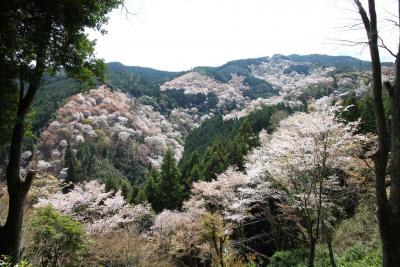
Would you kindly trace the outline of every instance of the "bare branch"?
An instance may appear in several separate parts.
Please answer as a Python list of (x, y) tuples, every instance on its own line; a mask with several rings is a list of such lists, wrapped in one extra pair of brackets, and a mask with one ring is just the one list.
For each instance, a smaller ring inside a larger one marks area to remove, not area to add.
[(379, 45), (378, 46), (386, 50), (387, 51), (395, 58), (397, 57), (395, 53), (388, 48), (385, 44), (382, 38), (378, 36), (379, 41), (380, 39), (381, 44)]
[(368, 45), (368, 42), (362, 41), (353, 41), (340, 39), (338, 40), (334, 40), (338, 43), (330, 43), (336, 45), (348, 46), (352, 47), (353, 46), (364, 45)]
[(396, 27), (400, 27), (399, 22), (396, 21), (391, 19), (385, 19), (388, 21), (393, 23)]
[(121, 4), (121, 9), (125, 11), (125, 15), (126, 19), (128, 19), (128, 15), (136, 16), (138, 14), (136, 13), (131, 13), (124, 3)]

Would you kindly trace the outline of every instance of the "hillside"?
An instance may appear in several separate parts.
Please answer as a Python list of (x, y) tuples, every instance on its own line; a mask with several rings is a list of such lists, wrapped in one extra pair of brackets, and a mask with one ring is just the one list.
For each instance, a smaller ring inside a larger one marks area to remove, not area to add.
[[(60, 73), (54, 77), (46, 76), (34, 107), (32, 127), (37, 136), (26, 143), (22, 156), (22, 170), (36, 169), (40, 178), (34, 185), (34, 192), (41, 199), (32, 201), (37, 207), (54, 206), (57, 210), (74, 218), (84, 225), (86, 232), (103, 245), (108, 242), (98, 240), (117, 231), (127, 238), (125, 226), (134, 228), (135, 236), (155, 253), (161, 256), (152, 259), (159, 265), (162, 257), (174, 262), (177, 258), (187, 267), (189, 255), (196, 264), (207, 262), (213, 253), (213, 247), (202, 239), (207, 222), (219, 224), (220, 229), (232, 242), (227, 245), (232, 254), (245, 255), (252, 252), (279, 260), (279, 250), (301, 247), (303, 240), (299, 237), (304, 229), (297, 225), (299, 218), (304, 218), (302, 197), (310, 184), (292, 178), (314, 176), (314, 163), (319, 168), (321, 145), (315, 138), (331, 136), (327, 142), (336, 142), (326, 171), (329, 175), (322, 202), (335, 210), (328, 214), (335, 228), (344, 220), (353, 220), (362, 198), (370, 188), (370, 182), (362, 182), (363, 173), (367, 172), (355, 153), (372, 146), (373, 139), (363, 133), (373, 132), (369, 90), (370, 86), (369, 72), (355, 69), (357, 60), (349, 57), (278, 55), (271, 57), (231, 61), (219, 67), (199, 67), (187, 72), (167, 72), (146, 68), (125, 66), (120, 63), (108, 63), (107, 83), (86, 91), (82, 85)], [(329, 106), (337, 102), (349, 105), (350, 113)], [(393, 76), (393, 68), (383, 67), (383, 78), (388, 79)], [(193, 236), (193, 244), (186, 244), (188, 234)], [(304, 204), (316, 214), (314, 204)], [(310, 197), (317, 200), (318, 196), (311, 190)], [(367, 247), (375, 252), (376, 248), (372, 245)]]
[[(56, 175), (64, 168), (63, 159), (67, 142), (76, 152), (80, 142), (100, 143), (108, 149), (118, 147), (120, 143), (128, 142), (129, 146), (136, 147), (132, 152), (140, 155), (134, 157), (138, 162), (137, 181), (144, 181), (149, 166), (159, 167), (167, 147), (172, 147), (177, 160), (182, 156), (185, 136), (205, 119), (221, 113), (225, 119), (242, 118), (266, 105), (271, 106), (281, 103), (292, 108), (297, 108), (310, 98), (318, 98), (329, 95), (342, 96), (354, 91), (359, 95), (367, 90), (369, 81), (361, 76), (356, 75), (355, 68), (351, 71), (337, 70), (356, 66), (357, 59), (346, 57), (336, 57), (317, 55), (302, 56), (296, 55), (285, 56), (278, 55), (270, 57), (232, 61), (216, 68), (200, 67), (190, 72), (167, 72), (146, 68), (125, 66), (116, 62), (108, 64), (108, 88), (104, 87), (68, 98), (80, 90), (81, 85), (60, 74), (55, 77), (46, 77), (42, 90), (38, 97), (34, 108), (36, 115), (33, 121), (33, 130), (40, 135), (34, 158), (41, 168), (50, 170)], [(386, 69), (385, 75), (390, 76), (390, 69)], [(46, 124), (50, 124), (46, 130), (42, 130)]]
[[(203, 80), (204, 84), (214, 80), (216, 85), (226, 87), (222, 91), (230, 90), (230, 94), (241, 102), (246, 97), (255, 100), (260, 97), (265, 98), (278, 95), (278, 91), (287, 80), (283, 80), (292, 69), (296, 74), (308, 76), (310, 70), (314, 72), (309, 79), (318, 78), (319, 73), (314, 73), (318, 67), (320, 72), (330, 68), (334, 67), (336, 72), (351, 72), (368, 69), (368, 62), (362, 61), (352, 57), (330, 56), (313, 54), (304, 56), (296, 55), (287, 56), (277, 55), (270, 58), (266, 57), (253, 59), (246, 59), (231, 61), (219, 67), (195, 67), (192, 72), (205, 75), (213, 80)], [(184, 79), (194, 75), (187, 71), (179, 72), (170, 72), (141, 67), (127, 66), (117, 62), (107, 63), (107, 84), (113, 88), (117, 88), (135, 97), (148, 96), (152, 99), (145, 98), (146, 103), (150, 103), (161, 112), (165, 112), (174, 107), (186, 105), (181, 100), (184, 96), (178, 92), (175, 96), (162, 95), (159, 88), (166, 89), (169, 85), (168, 81), (178, 78)], [(67, 78), (64, 74), (60, 73), (54, 77), (46, 76), (33, 108), (36, 113), (33, 123), (33, 129), (36, 134), (40, 133), (54, 117), (55, 112), (64, 102), (67, 98), (80, 91), (83, 87), (77, 82)], [(269, 74), (270, 77), (265, 77), (265, 71), (269, 72), (267, 65), (272, 61), (291, 62), (290, 66), (285, 64)], [(215, 101), (214, 93), (223, 94), (220, 90), (211, 88), (211, 105), (205, 109), (212, 108)], [(179, 85), (179, 79), (173, 82), (175, 87)], [(283, 74), (281, 78), (282, 67), (287, 68)], [(390, 67), (393, 63), (385, 63), (384, 65)], [(229, 101), (222, 100), (220, 104)], [(243, 91), (242, 93), (234, 91), (236, 90)], [(298, 86), (291, 82), (294, 87)], [(315, 66), (310, 69), (310, 65)]]

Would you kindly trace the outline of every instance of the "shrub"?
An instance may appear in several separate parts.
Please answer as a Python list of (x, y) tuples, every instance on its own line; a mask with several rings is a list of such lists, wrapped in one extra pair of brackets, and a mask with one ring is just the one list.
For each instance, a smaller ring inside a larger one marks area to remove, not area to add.
[[(337, 266), (354, 267), (362, 267), (366, 266), (371, 267), (377, 267), (381, 266), (381, 251), (379, 245), (368, 246), (368, 245), (357, 244), (348, 248), (348, 249), (336, 256), (336, 262)], [(295, 250), (280, 251), (276, 252), (271, 258), (270, 265), (272, 267), (307, 267), (307, 251), (304, 249), (293, 249)], [(328, 251), (325, 247), (321, 246), (316, 249), (316, 254), (314, 264), (314, 266), (323, 267), (331, 267)]]
[(91, 125), (93, 125), (94, 122), (92, 122), (94, 121), (88, 118), (87, 118), (83, 120), (82, 119), (82, 124)]
[(18, 263), (16, 265), (12, 265), (11, 257), (7, 256), (0, 256), (0, 266), (3, 267), (26, 267), (30, 266), (28, 262), (26, 260), (22, 260)]
[(371, 247), (379, 239), (379, 235), (378, 226), (374, 218), (375, 214), (374, 199), (366, 199), (361, 201), (359, 206), (357, 208), (356, 213), (353, 217), (343, 221), (339, 226), (335, 234), (334, 241), (334, 246), (337, 251), (341, 252), (346, 250), (351, 247), (355, 244), (358, 244)]
[(129, 224), (128, 226), (111, 232), (91, 235), (92, 242), (91, 242), (88, 255), (81, 264), (83, 266), (127, 266), (150, 267), (154, 266), (173, 267), (173, 259), (168, 255), (157, 250), (154, 243), (147, 240), (137, 232), (136, 227), (132, 227)]
[(360, 244), (356, 244), (346, 250), (338, 259), (338, 266), (355, 267), (361, 267), (366, 266), (373, 267), (377, 267), (381, 266), (382, 259), (381, 258), (381, 250), (379, 245), (367, 246)]
[(277, 252), (271, 257), (269, 266), (274, 267), (299, 267), (304, 265), (305, 261), (307, 258), (307, 254), (306, 250), (302, 249), (292, 249), (294, 250), (279, 251)]
[(29, 224), (30, 231), (32, 235), (32, 241), (28, 248), (28, 254), (32, 260), (41, 266), (74, 266), (74, 264), (80, 261), (87, 248), (87, 238), (82, 224), (68, 216), (62, 214), (49, 206), (37, 209)]

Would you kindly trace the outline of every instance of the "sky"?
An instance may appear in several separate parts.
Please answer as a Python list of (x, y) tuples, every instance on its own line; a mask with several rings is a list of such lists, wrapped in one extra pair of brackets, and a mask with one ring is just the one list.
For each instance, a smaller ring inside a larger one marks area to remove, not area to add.
[[(89, 38), (97, 40), (96, 55), (107, 62), (118, 61), (126, 65), (150, 67), (162, 70), (175, 71), (188, 70), (197, 66), (219, 66), (230, 60), (270, 56), (277, 54), (309, 54), (314, 53), (334, 55), (348, 55), (363, 59), (368, 59), (368, 49), (362, 45), (354, 46), (341, 40), (365, 41), (365, 32), (361, 29), (357, 30), (346, 27), (359, 23), (359, 16), (350, 0), (125, 0), (125, 6), (129, 12), (123, 7), (111, 12), (108, 24), (104, 27), (108, 33), (103, 35), (89, 30)], [(387, 18), (393, 18), (396, 0), (377, 0), (380, 30), (387, 46), (393, 49), (398, 42), (397, 30)], [(388, 52), (382, 51), (382, 60), (387, 61), (394, 61)]]

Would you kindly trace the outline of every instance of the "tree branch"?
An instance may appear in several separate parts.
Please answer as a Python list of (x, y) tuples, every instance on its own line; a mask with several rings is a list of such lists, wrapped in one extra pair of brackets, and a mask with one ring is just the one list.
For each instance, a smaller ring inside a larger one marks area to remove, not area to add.
[(28, 170), (28, 172), (25, 178), (25, 179), (22, 184), (25, 191), (25, 192), (29, 191), (30, 188), (32, 184), (33, 180), (36, 175), (36, 171), (34, 170)]
[(384, 49), (389, 52), (392, 56), (396, 58), (397, 57), (395, 53), (388, 48), (385, 44), (382, 38), (378, 36), (378, 38), (381, 42), (381, 45), (378, 46)]

